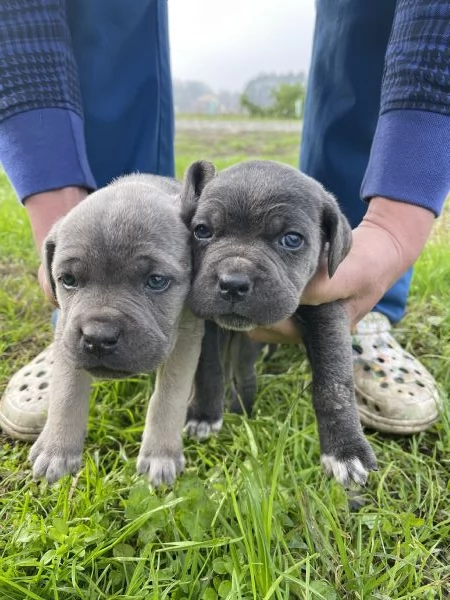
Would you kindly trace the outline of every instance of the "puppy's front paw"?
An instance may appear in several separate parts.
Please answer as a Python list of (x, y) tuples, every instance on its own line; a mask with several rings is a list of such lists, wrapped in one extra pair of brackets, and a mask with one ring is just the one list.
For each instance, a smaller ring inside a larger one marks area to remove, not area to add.
[(361, 438), (342, 449), (333, 454), (321, 454), (321, 463), (324, 470), (327, 475), (334, 478), (345, 487), (349, 487), (352, 482), (362, 486), (366, 484), (369, 472), (378, 470), (376, 459), (372, 449), (367, 441), (363, 438)]
[(82, 457), (82, 449), (78, 449), (68, 448), (54, 441), (49, 440), (46, 436), (41, 434), (30, 450), (29, 458), (33, 465), (33, 474), (34, 478), (44, 477), (50, 484), (68, 474), (74, 474), (80, 469)]
[(212, 435), (215, 435), (219, 433), (222, 427), (223, 423), (223, 418), (216, 421), (210, 422), (206, 420), (201, 420), (191, 419), (187, 421), (185, 426), (185, 430), (188, 437), (194, 437), (200, 440), (206, 439)]
[(147, 475), (152, 485), (157, 487), (162, 484), (171, 485), (175, 480), (178, 474), (184, 470), (185, 464), (185, 459), (182, 452), (176, 453), (165, 453), (145, 452), (141, 450), (138, 457), (137, 464), (137, 473)]

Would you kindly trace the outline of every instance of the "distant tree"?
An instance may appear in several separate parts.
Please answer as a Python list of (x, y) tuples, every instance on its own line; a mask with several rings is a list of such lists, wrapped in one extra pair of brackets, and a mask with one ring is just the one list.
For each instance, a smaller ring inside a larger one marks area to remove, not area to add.
[(288, 84), (282, 83), (278, 88), (271, 90), (274, 101), (273, 105), (269, 109), (273, 116), (281, 118), (300, 118), (303, 114), (303, 107), (305, 95), (305, 87), (301, 84)]
[(263, 117), (267, 116), (267, 109), (261, 107), (256, 104), (250, 100), (247, 94), (243, 93), (241, 96), (240, 102), (242, 109), (248, 113), (252, 117)]
[(251, 102), (262, 108), (267, 108), (273, 105), (274, 101), (273, 94), (273, 90), (278, 88), (282, 84), (296, 85), (297, 84), (305, 85), (306, 77), (303, 72), (291, 73), (262, 73), (250, 80), (246, 85), (243, 92)]
[(302, 117), (305, 92), (305, 88), (303, 84), (299, 83), (292, 84), (282, 83), (277, 87), (270, 89), (270, 95), (272, 100), (270, 105), (264, 107), (251, 100), (248, 95), (244, 92), (241, 97), (241, 106), (250, 116), (255, 117), (298, 118)]

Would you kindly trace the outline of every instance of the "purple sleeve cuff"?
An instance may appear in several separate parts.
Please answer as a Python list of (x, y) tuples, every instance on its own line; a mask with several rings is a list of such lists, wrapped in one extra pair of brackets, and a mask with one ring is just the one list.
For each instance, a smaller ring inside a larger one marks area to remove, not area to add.
[(84, 138), (83, 122), (80, 116), (69, 110), (56, 108), (46, 108), (19, 113), (0, 123), (0, 160), (19, 198), (23, 202), (29, 195), (70, 186), (82, 187), (91, 190), (97, 187), (88, 163)]
[(439, 216), (450, 187), (450, 116), (438, 113), (413, 110), (393, 110), (380, 115), (372, 146), (369, 162), (360, 193), (365, 200), (375, 196), (381, 196), (426, 208)]

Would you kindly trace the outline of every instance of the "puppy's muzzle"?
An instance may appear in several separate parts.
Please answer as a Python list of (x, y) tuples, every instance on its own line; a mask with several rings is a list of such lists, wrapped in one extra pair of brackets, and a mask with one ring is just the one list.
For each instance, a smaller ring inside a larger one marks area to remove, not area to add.
[(120, 329), (116, 324), (112, 323), (96, 321), (91, 321), (83, 326), (81, 330), (81, 339), (83, 351), (89, 355), (93, 355), (99, 358), (106, 356), (113, 353), (117, 347), (120, 335)]
[(252, 290), (252, 284), (250, 279), (247, 275), (240, 273), (225, 273), (218, 276), (219, 293), (222, 299), (232, 302), (236, 302), (244, 300), (246, 296), (250, 294)]

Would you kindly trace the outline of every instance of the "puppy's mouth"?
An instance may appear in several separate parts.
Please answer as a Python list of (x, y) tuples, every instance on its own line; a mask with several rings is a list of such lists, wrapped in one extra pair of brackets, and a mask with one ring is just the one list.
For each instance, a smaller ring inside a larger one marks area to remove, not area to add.
[(98, 366), (84, 369), (92, 376), (96, 378), (103, 379), (125, 379), (137, 374), (134, 372), (121, 370), (107, 367), (103, 366)]
[(81, 352), (74, 352), (71, 347), (67, 354), (68, 358), (77, 369), (80, 369), (85, 371), (95, 378), (108, 379), (124, 379), (136, 375), (137, 371), (133, 370), (132, 369), (132, 365), (125, 365), (131, 367), (131, 368), (125, 368), (124, 362), (111, 357), (97, 357)]
[(230, 313), (228, 314), (214, 315), (214, 320), (221, 328), (237, 331), (249, 331), (253, 329), (259, 325), (253, 321), (246, 317), (236, 314)]

